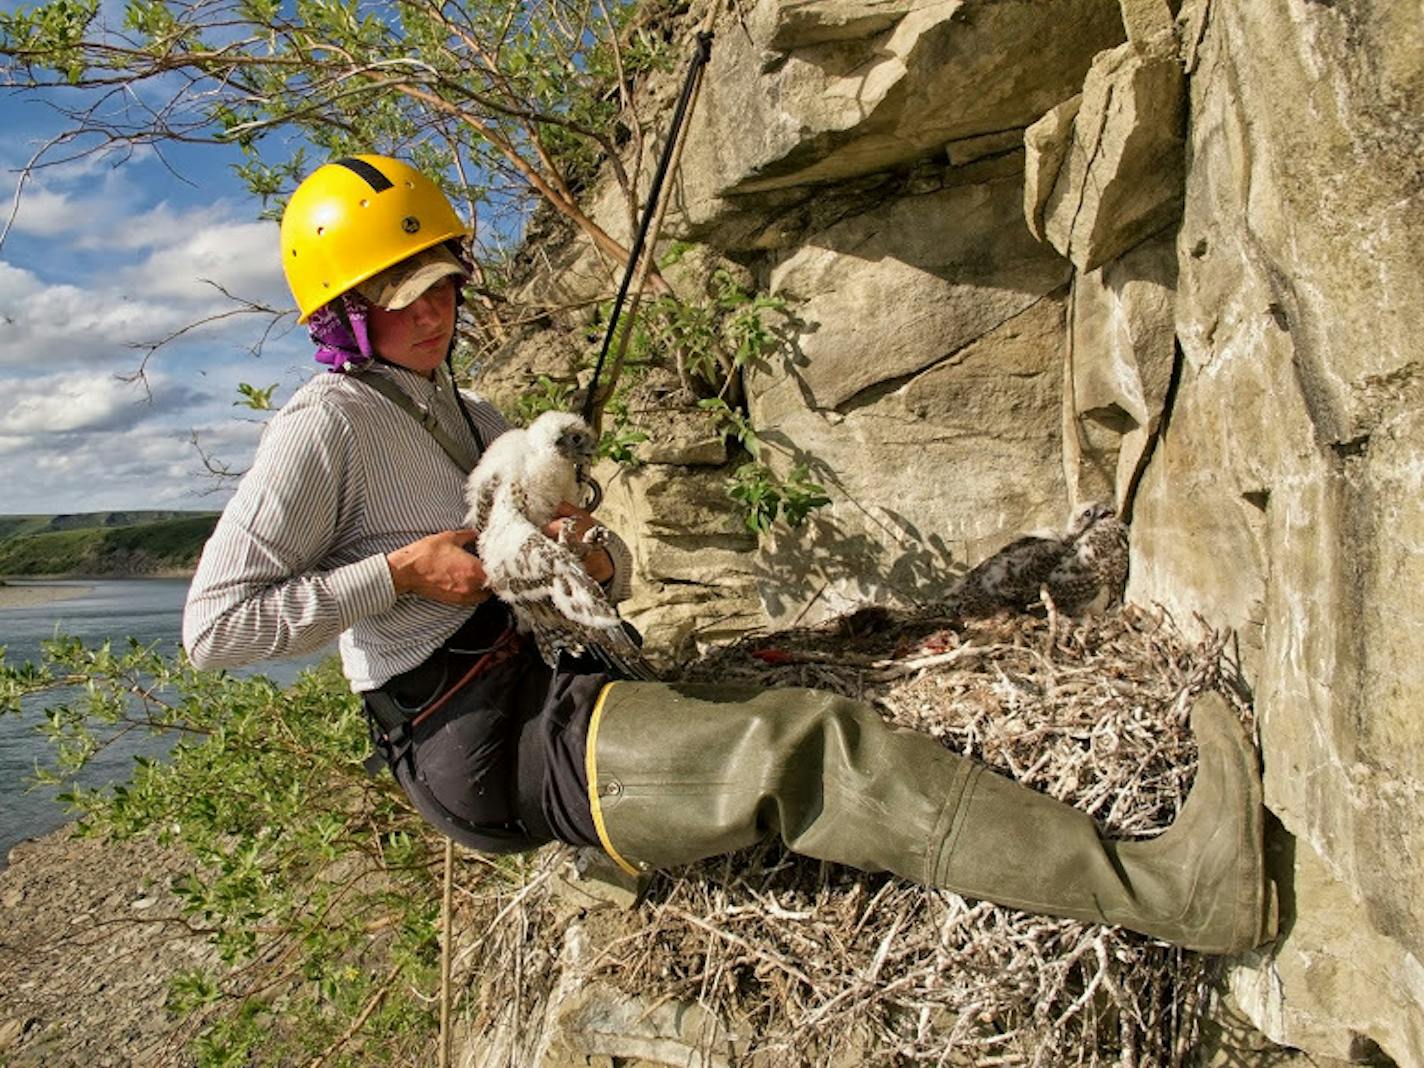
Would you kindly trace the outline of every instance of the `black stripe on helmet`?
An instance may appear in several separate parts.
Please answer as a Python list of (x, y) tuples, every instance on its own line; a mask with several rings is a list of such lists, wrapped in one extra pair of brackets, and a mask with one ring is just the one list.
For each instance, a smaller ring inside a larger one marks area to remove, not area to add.
[(393, 187), (393, 183), (377, 167), (357, 158), (349, 157), (333, 161), (334, 165), (345, 167), (355, 173), (363, 179), (372, 187), (373, 191), (379, 193)]

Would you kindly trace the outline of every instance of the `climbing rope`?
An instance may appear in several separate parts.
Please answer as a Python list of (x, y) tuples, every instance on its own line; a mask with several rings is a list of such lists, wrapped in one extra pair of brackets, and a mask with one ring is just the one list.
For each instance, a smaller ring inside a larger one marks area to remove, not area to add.
[(452, 896), (454, 860), (454, 839), (447, 838), (445, 844), (442, 904), (441, 968), (440, 991), (440, 1022), (438, 1068), (449, 1068), (451, 1048), (451, 972), (453, 921)]
[[(659, 208), (663, 184), (680, 146), (680, 134), (700, 86), (702, 72), (710, 58), (713, 34), (709, 29), (699, 30), (695, 38), (696, 50), (693, 56), (676, 106), (666, 141), (649, 192), (647, 201), (612, 310), (603, 342), (583, 404), (582, 417), (597, 431), (597, 417), (601, 410), (598, 400), (598, 382), (614, 337), (622, 307), (627, 297), (654, 218), (661, 219)], [(639, 292), (647, 273), (646, 264), (640, 276)]]

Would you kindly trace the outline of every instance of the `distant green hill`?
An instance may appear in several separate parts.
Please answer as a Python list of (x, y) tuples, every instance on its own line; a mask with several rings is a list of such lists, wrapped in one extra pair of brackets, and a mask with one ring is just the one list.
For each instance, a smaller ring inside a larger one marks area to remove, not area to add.
[(185, 519), (218, 514), (216, 513), (168, 510), (138, 510), (134, 511), (115, 511), (69, 514), (21, 515), (0, 515), (0, 541), (27, 534), (94, 528), (118, 528), (175, 519)]
[(51, 516), (0, 516), (0, 575), (104, 575), (127, 576), (191, 570), (218, 518), (218, 513), (152, 512), (112, 512)]

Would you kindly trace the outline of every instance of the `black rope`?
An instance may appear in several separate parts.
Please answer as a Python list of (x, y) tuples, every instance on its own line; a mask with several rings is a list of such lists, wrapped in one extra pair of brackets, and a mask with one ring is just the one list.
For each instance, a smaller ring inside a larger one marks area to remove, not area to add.
[(661, 196), (662, 187), (688, 106), (698, 72), (709, 61), (713, 34), (707, 30), (696, 34), (696, 52), (692, 59), (674, 114), (666, 142), (649, 192), (648, 198), (622, 281), (610, 317), (607, 329), (584, 402), (582, 416), (591, 426), (599, 378), (614, 336), (619, 317)]
[(484, 443), (470, 413), (467, 408), (456, 378), (453, 360), (454, 339), (446, 356), (445, 362), (449, 375), (455, 402), (475, 444), (477, 461), (484, 451)]

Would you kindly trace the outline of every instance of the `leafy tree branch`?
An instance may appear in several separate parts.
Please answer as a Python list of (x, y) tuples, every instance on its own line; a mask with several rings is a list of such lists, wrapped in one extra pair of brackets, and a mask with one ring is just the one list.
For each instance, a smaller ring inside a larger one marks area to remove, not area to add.
[[(489, 204), (525, 217), (535, 196), (579, 228), (615, 268), (628, 252), (579, 206), (579, 194), (605, 162), (622, 191), (631, 218), (638, 194), (620, 153), (619, 137), (642, 130), (634, 115), (635, 88), (648, 72), (668, 62), (668, 48), (648, 35), (621, 36), (632, 7), (598, 0), (501, 1), (470, 6), (414, 0), (302, 0), (290, 6), (271, 0), (128, 0), (121, 27), (102, 24), (97, 0), (52, 0), (0, 15), (0, 55), (6, 56), (10, 86), (20, 91), (65, 88), (71, 101), (60, 105), (71, 124), (63, 143), (85, 142), (84, 152), (183, 142), (236, 144), (247, 158), (239, 173), (273, 211), (308, 166), (309, 151), (323, 156), (370, 150), (408, 155), (421, 168), (440, 176), (473, 207)], [(496, 217), (488, 226), (508, 234), (519, 227), (516, 220)], [(488, 252), (499, 243), (480, 234), (476, 249)], [(27, 171), (52, 161), (42, 149)], [(666, 293), (666, 283), (654, 276), (654, 289)]]

